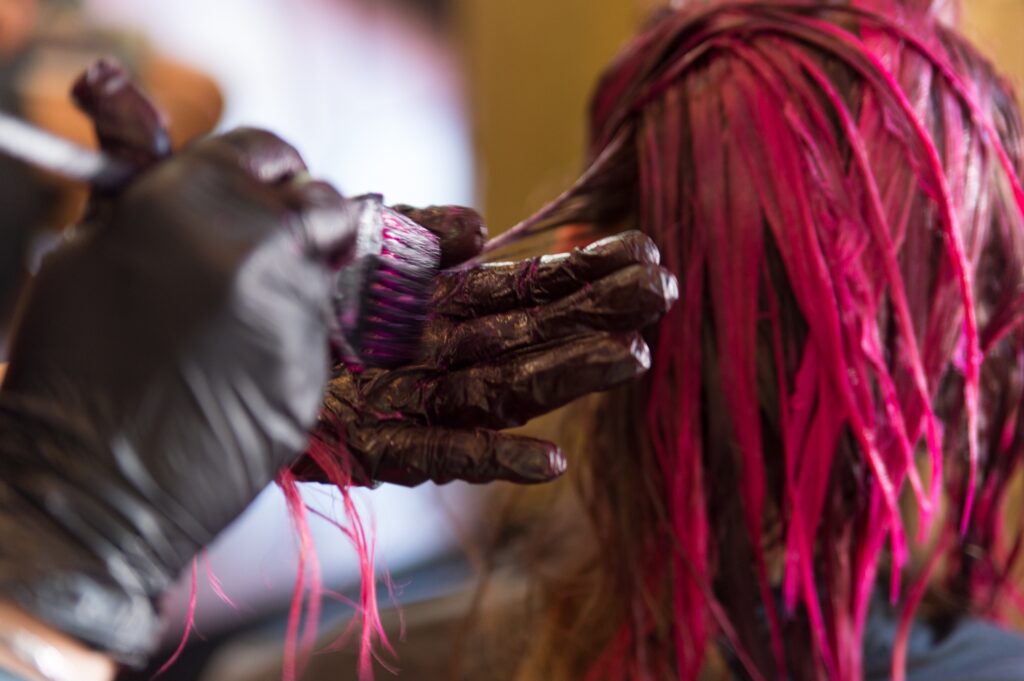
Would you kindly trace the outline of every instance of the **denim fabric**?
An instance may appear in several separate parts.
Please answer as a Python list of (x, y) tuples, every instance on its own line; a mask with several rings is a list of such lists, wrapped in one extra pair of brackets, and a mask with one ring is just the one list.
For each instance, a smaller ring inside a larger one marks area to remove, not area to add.
[[(986, 621), (971, 618), (962, 620), (947, 637), (939, 639), (927, 625), (917, 623), (913, 626), (908, 643), (906, 674), (906, 681), (1024, 681), (1024, 636)], [(877, 609), (869, 619), (864, 651), (865, 680), (870, 681), (886, 681), (890, 679), (890, 661), (897, 623), (895, 614)]]
[(0, 669), (0, 681), (26, 681), (23, 676), (16, 676), (12, 673), (4, 669)]

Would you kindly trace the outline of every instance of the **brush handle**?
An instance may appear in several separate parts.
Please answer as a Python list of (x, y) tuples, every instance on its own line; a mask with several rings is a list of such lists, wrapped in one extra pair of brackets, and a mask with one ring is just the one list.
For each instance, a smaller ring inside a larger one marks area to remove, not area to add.
[(128, 181), (135, 171), (131, 166), (101, 153), (78, 145), (7, 114), (0, 112), (0, 152), (39, 168), (70, 180), (89, 184), (103, 191), (116, 189)]

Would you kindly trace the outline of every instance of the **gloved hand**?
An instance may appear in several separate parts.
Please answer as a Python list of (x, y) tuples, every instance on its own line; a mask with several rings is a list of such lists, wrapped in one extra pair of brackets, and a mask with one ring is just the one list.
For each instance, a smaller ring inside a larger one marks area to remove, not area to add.
[[(606, 389), (645, 370), (648, 351), (639, 337), (626, 335), (658, 319), (678, 293), (671, 275), (657, 267), (658, 253), (650, 239), (632, 233), (575, 253), (505, 266), (489, 266), (466, 274), (442, 273), (439, 285), (437, 314), (426, 333), (423, 361), (395, 372), (376, 370), (358, 374), (337, 365), (315, 438), (323, 450), (343, 459), (354, 484), (444, 482), (451, 480), (541, 482), (557, 477), (565, 469), (561, 452), (551, 443), (499, 433), (492, 429), (511, 427), (592, 391)], [(80, 105), (92, 114), (107, 149), (140, 168), (163, 155), (162, 120), (150, 103), (134, 93), (126, 76), (114, 65), (99, 63), (88, 73), (75, 92)], [(483, 218), (472, 209), (455, 206), (419, 208), (403, 205), (392, 207), (441, 237), (442, 267), (450, 267), (478, 255), (487, 237)], [(429, 397), (405, 397), (406, 417), (374, 413), (380, 404), (391, 404), (413, 375), (429, 376), (440, 387)], [(481, 401), (473, 418), (464, 410), (455, 418), (425, 416), (444, 402), (451, 405), (456, 391), (465, 391), (464, 399)], [(293, 468), (301, 480), (328, 481), (324, 471), (306, 456)], [(509, 380), (508, 389), (496, 384), (485, 385), (485, 381)], [(456, 375), (444, 377), (447, 368), (461, 369)]]
[[(589, 393), (606, 390), (649, 369), (650, 355), (638, 330), (658, 320), (678, 296), (676, 279), (659, 265), (659, 254), (652, 240), (638, 232), (629, 232), (566, 254), (442, 273), (434, 297), (434, 316), (427, 328), (420, 361), (395, 370), (335, 368), (314, 437), (319, 450), (351, 457), (345, 463), (354, 484), (446, 482), (457, 479), (478, 483), (499, 480), (527, 483), (544, 482), (559, 476), (566, 466), (562, 454), (553, 443), (498, 431), (515, 426)], [(328, 481), (322, 467), (306, 456), (292, 468), (302, 480)], [(409, 215), (430, 228), (431, 218), (422, 212)], [(444, 243), (467, 243), (472, 239), (458, 238), (459, 228)], [(465, 247), (459, 254), (467, 259), (477, 252)], [(431, 214), (442, 216), (452, 212), (436, 208)]]
[(143, 661), (156, 637), (156, 601), (199, 549), (209, 543), (306, 445), (328, 374), (327, 332), (330, 279), (325, 259), (344, 260), (354, 238), (341, 197), (324, 183), (293, 181), (304, 166), (295, 150), (268, 132), (242, 130), (203, 141), (143, 173), (118, 197), (100, 201), (93, 217), (44, 261), (14, 336), (10, 367), (0, 395), (0, 598), (11, 600), (46, 623), (129, 662)]

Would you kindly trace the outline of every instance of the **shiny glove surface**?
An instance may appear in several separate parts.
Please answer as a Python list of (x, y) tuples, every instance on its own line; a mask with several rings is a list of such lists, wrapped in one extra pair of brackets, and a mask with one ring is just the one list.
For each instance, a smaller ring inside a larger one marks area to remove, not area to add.
[[(499, 431), (518, 425), (591, 392), (606, 390), (649, 369), (650, 353), (638, 330), (658, 320), (678, 296), (676, 279), (659, 265), (659, 253), (651, 240), (638, 232), (629, 232), (565, 254), (441, 273), (434, 297), (434, 316), (427, 326), (420, 362), (394, 370), (336, 368), (327, 390), (324, 409), (314, 435), (330, 451), (349, 451), (353, 483), (368, 485), (380, 482), (415, 485), (428, 481), (443, 483), (457, 479), (477, 483), (502, 480), (524, 483), (548, 482), (565, 470), (564, 456), (553, 443)], [(293, 468), (302, 479), (324, 480), (322, 473), (307, 456)], [(429, 227), (430, 220), (420, 213), (417, 217)], [(467, 242), (453, 236), (449, 243)]]
[(244, 129), (204, 141), (150, 168), (116, 196), (94, 202), (92, 217), (44, 261), (15, 333), (10, 366), (0, 397), (0, 594), (44, 621), (127, 662), (142, 662), (157, 634), (156, 601), (197, 551), (211, 541), (306, 445), (328, 375), (329, 260), (342, 262), (354, 243), (342, 198), (324, 183), (294, 181), (305, 167), (295, 150), (268, 132)]

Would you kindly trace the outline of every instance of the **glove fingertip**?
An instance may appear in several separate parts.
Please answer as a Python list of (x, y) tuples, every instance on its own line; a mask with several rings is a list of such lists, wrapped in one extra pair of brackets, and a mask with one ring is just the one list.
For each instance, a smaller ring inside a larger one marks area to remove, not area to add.
[(441, 243), (442, 258), (441, 267), (446, 269), (471, 259), (481, 252), (486, 241), (488, 232), (483, 218), (475, 209), (456, 205), (434, 206), (418, 208), (402, 204), (392, 208), (437, 235)]
[(651, 237), (637, 230), (631, 230), (622, 235), (627, 244), (633, 252), (637, 262), (655, 265), (659, 265), (661, 261), (661, 257), (659, 249)]
[(635, 359), (638, 367), (638, 374), (644, 373), (650, 369), (652, 364), (652, 355), (649, 347), (640, 334), (636, 334), (631, 344), (630, 350), (632, 355)]
[(632, 230), (600, 239), (581, 249), (584, 254), (591, 256), (618, 262), (620, 267), (631, 263), (636, 264), (659, 265), (661, 260), (660, 252), (652, 238), (637, 230)]
[(264, 129), (251, 127), (240, 127), (218, 136), (201, 141), (198, 145), (205, 149), (213, 150), (224, 159), (228, 160), (259, 182), (270, 184), (276, 184), (288, 181), (307, 170), (305, 163), (300, 154), (293, 146), (274, 133)]
[(306, 173), (301, 173), (281, 187), (283, 200), (298, 213), (301, 232), (299, 236), (306, 245), (308, 254), (332, 269), (337, 270), (350, 263), (355, 254), (358, 232), (358, 221), (354, 202), (346, 201), (334, 187), (325, 181), (312, 179)]
[(562, 475), (567, 469), (567, 460), (561, 449), (553, 443), (540, 440), (513, 438), (504, 438), (498, 448), (499, 463), (509, 472), (508, 480), (522, 484), (537, 484), (553, 481)]
[(680, 295), (678, 281), (675, 275), (662, 267), (660, 272), (666, 305), (665, 312), (678, 300)]
[(642, 334), (638, 331), (622, 334), (610, 334), (596, 340), (594, 352), (600, 352), (605, 361), (606, 375), (609, 381), (605, 389), (619, 382), (640, 376), (648, 371), (652, 364), (652, 353)]
[(670, 272), (664, 268), (654, 264), (638, 266), (644, 268), (637, 275), (639, 289), (634, 298), (637, 309), (646, 311), (651, 317), (648, 323), (656, 321), (671, 309), (680, 296), (677, 278)]

